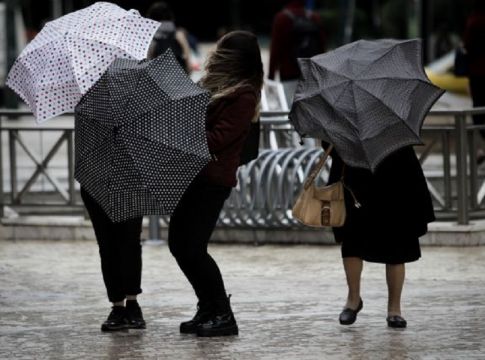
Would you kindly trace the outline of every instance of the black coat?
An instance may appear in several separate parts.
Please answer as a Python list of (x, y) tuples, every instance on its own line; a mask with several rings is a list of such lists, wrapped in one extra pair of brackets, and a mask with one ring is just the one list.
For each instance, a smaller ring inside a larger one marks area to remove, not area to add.
[[(405, 147), (388, 156), (379, 166), (374, 173), (364, 169), (350, 167), (345, 164), (344, 175), (344, 182), (353, 192), (358, 201), (363, 206), (356, 208), (352, 197), (347, 189), (345, 193), (347, 216), (346, 222), (342, 228), (335, 228), (334, 233), (338, 243), (347, 237), (371, 237), (387, 241), (398, 235), (402, 237), (419, 237), (427, 233), (427, 224), (435, 220), (432, 201), (421, 166), (412, 147)], [(343, 162), (334, 150), (332, 156), (332, 165), (329, 182), (334, 182), (341, 178)]]

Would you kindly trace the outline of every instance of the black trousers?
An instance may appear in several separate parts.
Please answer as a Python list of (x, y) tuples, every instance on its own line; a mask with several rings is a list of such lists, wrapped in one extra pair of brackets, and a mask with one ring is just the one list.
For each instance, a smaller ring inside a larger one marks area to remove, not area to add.
[(107, 292), (108, 298), (110, 302), (116, 302), (124, 300), (127, 295), (136, 295), (141, 293), (142, 252), (141, 248), (140, 237), (142, 226), (142, 217), (132, 219), (118, 223), (113, 223), (97, 202), (81, 187), (81, 194), (83, 201), (91, 219), (99, 247), (102, 273)]
[[(470, 79), (470, 90), (474, 107), (481, 107), (485, 106), (485, 76), (470, 76), (469, 81)], [(485, 114), (478, 115), (473, 115), (473, 123), (476, 125), (481, 125), (485, 124)], [(485, 139), (485, 130), (480, 131), (481, 136)]]
[(207, 250), (209, 241), (225, 201), (230, 194), (232, 188), (205, 183), (197, 178), (186, 191), (171, 217), (169, 227), (169, 247), (179, 266), (192, 286), (200, 302), (222, 307), (227, 306), (227, 297), (221, 273), (216, 263)]

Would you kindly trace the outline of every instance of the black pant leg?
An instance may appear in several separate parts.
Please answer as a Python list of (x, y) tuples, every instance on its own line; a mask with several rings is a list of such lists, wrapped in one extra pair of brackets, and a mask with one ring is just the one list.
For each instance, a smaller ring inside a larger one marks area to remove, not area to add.
[(142, 293), (141, 285), (142, 267), (142, 251), (141, 240), (142, 222), (143, 218), (139, 217), (122, 222), (114, 224), (115, 235), (115, 239), (118, 243), (120, 257), (119, 266), (122, 281), (123, 293), (126, 295), (137, 295)]
[(169, 228), (169, 242), (170, 250), (176, 259), (180, 267), (193, 287), (200, 301), (213, 302), (221, 301), (227, 298), (221, 273), (215, 261), (207, 252), (207, 246), (225, 201), (230, 193), (231, 189), (227, 187), (209, 185), (196, 180), (189, 188), (181, 200), (177, 208), (171, 217)]
[[(141, 249), (137, 250), (137, 245), (140, 246), (141, 218), (135, 219), (120, 223), (113, 223), (98, 203), (81, 187), (81, 195), (92, 222), (99, 248), (99, 252), (101, 260), (101, 267), (103, 278), (106, 288), (109, 301), (114, 302), (125, 300), (126, 294), (133, 295), (141, 292), (140, 286), (141, 278)], [(127, 290), (135, 292), (127, 293)], [(139, 289), (137, 293), (135, 289)]]

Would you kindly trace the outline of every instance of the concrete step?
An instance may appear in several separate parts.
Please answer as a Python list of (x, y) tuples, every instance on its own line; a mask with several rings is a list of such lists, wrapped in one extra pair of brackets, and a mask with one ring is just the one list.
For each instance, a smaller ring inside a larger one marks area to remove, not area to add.
[[(12, 218), (3, 218), (0, 223), (0, 240), (96, 240), (90, 221), (80, 216), (20, 216)], [(323, 230), (305, 229), (274, 229), (217, 227), (211, 241), (220, 243), (273, 244), (316, 244), (327, 245), (334, 244), (332, 232), (328, 229)], [(446, 246), (470, 246), (485, 245), (485, 220), (475, 220), (466, 225), (459, 225), (454, 222), (435, 222), (429, 225), (429, 232), (421, 240), (421, 245)], [(148, 240), (148, 219), (144, 218), (142, 238)], [(161, 239), (167, 239), (167, 226), (161, 222)]]

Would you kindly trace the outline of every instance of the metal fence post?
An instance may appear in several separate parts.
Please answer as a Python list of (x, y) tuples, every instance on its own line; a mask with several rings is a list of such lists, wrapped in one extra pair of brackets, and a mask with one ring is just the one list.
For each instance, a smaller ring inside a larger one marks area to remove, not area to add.
[(462, 114), (457, 114), (455, 117), (456, 145), (457, 186), (457, 196), (458, 224), (464, 225), (468, 224), (469, 220), (468, 184), (467, 173), (468, 166), (467, 163), (467, 154), (468, 148), (467, 144), (466, 123), (466, 116)]
[(16, 205), (16, 199), (18, 191), (17, 186), (17, 175), (16, 154), (15, 135), (19, 131), (10, 129), (8, 132), (9, 136), (9, 162), (10, 168), (11, 198), (11, 203)]
[(75, 190), (74, 167), (74, 144), (73, 140), (74, 132), (73, 130), (67, 130), (67, 140), (68, 172), (68, 176), (69, 198), (69, 202), (71, 205), (75, 205)]
[(469, 201), (471, 210), (476, 210), (478, 206), (477, 202), (478, 174), (477, 158), (476, 149), (476, 129), (467, 133), (468, 137), (469, 157), (470, 183), (470, 195)]
[(161, 236), (159, 220), (159, 216), (155, 215), (150, 215), (149, 218), (149, 240), (156, 241), (161, 241)]
[(443, 167), (444, 194), (445, 204), (445, 210), (448, 210), (452, 208), (452, 184), (451, 177), (450, 144), (450, 135), (449, 131), (445, 131), (442, 135), (442, 145)]
[(3, 175), (4, 177), (3, 168), (3, 136), (2, 121), (2, 117), (0, 117), (0, 218), (3, 218), (4, 214), (4, 184)]

